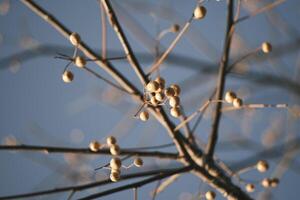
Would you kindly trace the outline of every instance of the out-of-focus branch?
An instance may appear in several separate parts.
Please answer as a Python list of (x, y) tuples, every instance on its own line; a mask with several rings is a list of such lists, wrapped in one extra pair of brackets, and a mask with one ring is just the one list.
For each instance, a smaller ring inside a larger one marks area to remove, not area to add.
[[(46, 154), (51, 153), (76, 153), (83, 154), (104, 155), (111, 155), (110, 150), (108, 149), (101, 149), (97, 152), (93, 152), (91, 151), (87, 148), (76, 148), (60, 147), (44, 146), (24, 145), (18, 145), (14, 146), (10, 145), (0, 145), (0, 151), (3, 150), (24, 151), (36, 151), (41, 152)], [(156, 151), (142, 151), (127, 149), (121, 149), (120, 154), (121, 155), (133, 155), (145, 157), (153, 157), (169, 159), (177, 159), (179, 158), (178, 154), (174, 153), (167, 153)]]
[[(4, 196), (0, 197), (0, 200), (15, 199), (25, 198), (37, 196), (46, 195), (56, 193), (71, 191), (80, 191), (88, 189), (95, 187), (99, 187), (99, 186), (113, 183), (110, 179), (107, 179), (103, 180), (90, 183), (74, 186), (70, 186), (57, 188), (46, 190), (36, 192), (20, 194), (18, 195)], [(162, 169), (149, 171), (124, 175), (121, 176), (120, 181), (136, 178), (154, 175), (168, 173), (180, 173), (177, 171), (181, 171), (182, 169), (187, 170), (189, 170), (186, 168), (182, 168), (178, 169)]]
[(188, 166), (171, 172), (162, 173), (160, 174), (144, 180), (129, 184), (111, 189), (98, 193), (87, 196), (79, 199), (80, 200), (86, 200), (93, 199), (101, 197), (115, 193), (125, 190), (126, 190), (134, 188), (138, 188), (155, 181), (158, 180), (171, 176), (175, 174), (178, 174), (190, 171), (193, 168)]

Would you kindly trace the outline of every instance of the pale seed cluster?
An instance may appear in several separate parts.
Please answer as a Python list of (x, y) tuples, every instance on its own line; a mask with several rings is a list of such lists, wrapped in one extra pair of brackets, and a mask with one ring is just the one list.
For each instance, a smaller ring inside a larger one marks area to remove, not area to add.
[(121, 160), (118, 156), (120, 155), (120, 148), (115, 137), (111, 136), (110, 136), (106, 138), (106, 143), (110, 150), (111, 155), (113, 156), (110, 162), (110, 170), (111, 168), (110, 177), (111, 181), (116, 182), (120, 179), (121, 170), (122, 164)]
[[(144, 99), (145, 103), (154, 107), (164, 105), (167, 101), (170, 107), (170, 113), (173, 117), (177, 118), (181, 115), (180, 108), (180, 97), (179, 97), (181, 90), (179, 86), (175, 84), (171, 84), (169, 87), (165, 88), (165, 81), (162, 77), (158, 77), (154, 80), (149, 82), (145, 87), (145, 92)], [(148, 111), (144, 110), (140, 112), (139, 116), (140, 120), (145, 121), (149, 120), (149, 115)]]
[[(109, 149), (112, 156), (109, 165), (111, 171), (110, 172), (110, 177), (111, 181), (116, 182), (120, 179), (122, 165), (122, 161), (121, 160), (118, 156), (120, 155), (120, 148), (115, 137), (111, 136), (110, 136), (106, 138), (106, 145), (101, 145), (98, 141), (94, 140), (91, 143), (90, 141), (89, 147), (90, 151), (94, 152), (98, 152), (102, 147), (107, 146)], [(142, 167), (144, 163), (143, 162), (142, 158), (138, 157), (136, 157), (133, 162), (130, 166)]]
[(233, 105), (233, 107), (238, 108), (240, 108), (243, 104), (243, 102), (241, 98), (238, 98), (236, 94), (232, 91), (228, 91), (227, 93), (226, 91), (225, 97), (225, 101), (228, 103)]
[[(75, 66), (79, 67), (77, 68), (82, 68), (86, 66), (86, 62), (87, 62), (85, 58), (81, 56), (77, 56), (76, 54), (77, 46), (80, 44), (81, 40), (80, 35), (77, 33), (73, 32), (69, 37), (69, 40), (72, 45), (75, 46), (75, 54), (72, 59), (71, 57), (70, 60), (72, 60)], [(62, 79), (65, 83), (69, 83), (73, 81), (74, 77), (74, 74), (70, 71), (66, 69), (65, 70), (62, 75)]]
[(279, 179), (277, 178), (265, 178), (261, 181), (261, 185), (265, 188), (268, 188), (273, 187), (273, 188), (277, 187), (279, 183)]

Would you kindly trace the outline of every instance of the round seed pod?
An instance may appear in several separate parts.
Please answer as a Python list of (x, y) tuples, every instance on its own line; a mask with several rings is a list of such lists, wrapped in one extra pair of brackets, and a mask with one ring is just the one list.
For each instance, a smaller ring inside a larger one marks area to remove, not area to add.
[(159, 88), (159, 83), (155, 81), (150, 81), (146, 86), (146, 90), (149, 92), (156, 92)]
[(271, 181), (271, 187), (275, 188), (276, 187), (277, 187), (279, 183), (279, 179), (277, 178), (272, 178)]
[(69, 39), (72, 45), (76, 46), (80, 43), (81, 39), (78, 33), (74, 32), (69, 36)]
[(239, 98), (237, 98), (233, 99), (233, 100), (232, 104), (233, 102), (233, 107), (238, 108), (239, 108), (243, 105), (243, 101)]
[(115, 145), (117, 142), (116, 138), (114, 136), (111, 136), (107, 137), (106, 141), (107, 145), (112, 146), (110, 145)]
[(156, 96), (152, 96), (150, 99), (150, 103), (154, 106), (157, 106), (159, 102), (157, 100), (155, 97)]
[(164, 92), (165, 96), (170, 97), (174, 96), (175, 94), (175, 93), (174, 89), (169, 87), (170, 88), (166, 88)]
[(86, 61), (83, 57), (79, 56), (76, 56), (74, 62), (77, 67), (82, 68), (86, 65)]
[(164, 100), (165, 96), (163, 92), (157, 92), (155, 95), (155, 99), (160, 102), (162, 102)]
[(142, 167), (143, 165), (143, 160), (140, 158), (138, 157), (134, 159), (134, 165), (137, 167)]
[(62, 75), (62, 79), (65, 83), (69, 83), (73, 81), (74, 77), (73, 73), (70, 71), (66, 70)]
[(258, 171), (262, 173), (267, 171), (269, 168), (268, 162), (264, 160), (261, 160), (257, 162), (256, 167)]
[(255, 185), (253, 184), (246, 184), (245, 189), (246, 187), (246, 191), (250, 193), (255, 191)]
[(120, 169), (121, 167), (121, 162), (120, 158), (116, 157), (115, 157), (111, 159), (110, 163), (110, 167), (113, 169)]
[(170, 30), (172, 30), (170, 31), (175, 33), (179, 31), (180, 29), (180, 25), (176, 24), (174, 24), (171, 28)]
[(116, 182), (120, 179), (120, 173), (115, 172), (111, 172), (110, 177), (111, 181)]
[(181, 91), (180, 87), (178, 86), (180, 85), (173, 84), (169, 87), (172, 88), (174, 91), (174, 96), (179, 96)]
[(180, 98), (177, 96), (173, 96), (175, 97), (170, 97), (169, 100), (169, 105), (173, 108), (179, 106), (180, 102)]
[(261, 181), (261, 185), (266, 188), (270, 187), (271, 185), (271, 180), (269, 178), (265, 178)]
[(120, 154), (120, 149), (119, 145), (115, 144), (114, 144), (110, 146), (110, 151), (111, 155), (116, 156)]
[(181, 114), (180, 108), (178, 107), (173, 107), (172, 109), (171, 107), (170, 113), (173, 117), (178, 118)]
[(101, 148), (101, 144), (97, 141), (95, 140), (91, 142), (90, 141), (89, 148), (90, 150), (94, 152), (100, 151), (98, 150)]
[(205, 194), (205, 198), (208, 200), (214, 200), (216, 196), (215, 192), (211, 191), (207, 191)]
[(194, 11), (194, 19), (195, 19), (199, 20), (204, 18), (206, 14), (206, 12), (207, 12), (205, 7), (203, 6), (197, 6)]
[(141, 112), (140, 112), (139, 116), (140, 120), (145, 121), (147, 121), (149, 118), (149, 113), (147, 111), (143, 111)]
[(264, 53), (266, 53), (266, 54), (271, 52), (272, 50), (272, 45), (268, 42), (264, 42), (263, 44), (262, 42), (261, 48)]
[(237, 97), (235, 93), (231, 91), (227, 91), (225, 95), (225, 101), (228, 103), (233, 103), (233, 100)]

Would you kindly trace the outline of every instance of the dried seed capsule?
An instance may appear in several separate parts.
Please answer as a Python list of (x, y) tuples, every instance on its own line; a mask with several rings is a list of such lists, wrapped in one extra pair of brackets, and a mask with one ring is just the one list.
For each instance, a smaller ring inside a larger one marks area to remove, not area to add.
[(157, 92), (155, 95), (156, 100), (160, 102), (162, 102), (164, 100), (165, 96), (163, 92)]
[(171, 107), (170, 113), (173, 117), (177, 118), (181, 115), (180, 108), (178, 107), (173, 107), (172, 109)]
[(143, 160), (140, 158), (138, 157), (134, 159), (134, 165), (137, 167), (142, 167), (143, 165)]
[(90, 141), (89, 148), (90, 150), (94, 152), (100, 151), (98, 150), (101, 148), (101, 144), (97, 141), (95, 140), (91, 142)]
[(171, 28), (170, 30), (172, 30), (170, 31), (175, 33), (179, 31), (180, 29), (180, 25), (176, 24), (174, 24)]
[(116, 182), (120, 179), (120, 173), (115, 172), (111, 172), (110, 177), (111, 181)]
[(116, 157), (115, 157), (111, 159), (110, 163), (110, 167), (113, 169), (120, 169), (121, 167), (121, 162), (120, 158)]
[(75, 60), (74, 62), (77, 67), (82, 68), (86, 65), (86, 61), (83, 57), (79, 56), (77, 56), (76, 55)]
[(255, 185), (253, 184), (246, 184), (245, 188), (246, 186), (246, 191), (250, 193), (255, 191)]
[(175, 107), (179, 106), (180, 102), (180, 98), (177, 96), (173, 96), (175, 97), (170, 97), (169, 100), (169, 104), (171, 107)]
[(271, 180), (269, 178), (265, 178), (261, 181), (261, 185), (266, 188), (270, 187), (271, 185)]
[(155, 97), (156, 96), (152, 96), (150, 99), (150, 103), (154, 106), (157, 106), (159, 102), (157, 100)]
[(146, 121), (149, 119), (149, 113), (147, 111), (144, 111), (140, 112), (139, 118), (141, 119), (139, 120)]
[(107, 145), (111, 146), (112, 145), (116, 144), (117, 142), (116, 138), (114, 136), (111, 136), (107, 137), (106, 141)]
[(216, 196), (215, 192), (211, 191), (207, 191), (205, 194), (205, 198), (208, 200), (214, 200)]
[(225, 101), (228, 103), (233, 103), (233, 100), (237, 97), (235, 93), (231, 91), (227, 91), (229, 92), (226, 92), (225, 97)]
[(263, 160), (260, 160), (256, 165), (257, 170), (262, 173), (265, 172), (269, 169), (269, 165), (268, 165), (267, 161)]
[(111, 155), (116, 156), (120, 154), (120, 149), (119, 145), (115, 144), (114, 144), (110, 146), (110, 151)]
[(235, 108), (239, 108), (243, 105), (243, 101), (239, 98), (235, 98), (234, 100), (233, 98), (233, 105)]
[(271, 187), (273, 187), (273, 188), (278, 186), (279, 183), (279, 179), (277, 178), (272, 178), (271, 181), (270, 185), (271, 183)]
[(178, 85), (174, 84), (173, 84), (169, 87), (172, 88), (174, 91), (174, 96), (179, 96), (181, 91), (180, 87)]
[(174, 96), (175, 94), (175, 93), (174, 89), (169, 87), (170, 88), (166, 88), (164, 92), (165, 96), (170, 97)]
[(76, 46), (80, 43), (81, 39), (78, 33), (74, 32), (69, 36), (69, 39), (72, 45)]
[(268, 52), (269, 54), (272, 50), (272, 45), (270, 43), (266, 42), (264, 42), (263, 44), (262, 42), (261, 48), (263, 52), (267, 54)]
[(159, 83), (155, 81), (150, 81), (146, 86), (146, 90), (149, 92), (156, 92), (159, 88)]
[(198, 20), (201, 19), (203, 19), (205, 17), (206, 13), (207, 12), (205, 7), (203, 6), (199, 6), (199, 5), (195, 8), (194, 13), (194, 18)]
[(158, 77), (154, 80), (158, 83), (159, 83), (161, 89), (164, 89), (165, 85), (165, 81), (162, 77)]
[(67, 70), (68, 71), (65, 71), (62, 75), (62, 79), (65, 83), (69, 83), (73, 81), (74, 77), (73, 73), (72, 72)]

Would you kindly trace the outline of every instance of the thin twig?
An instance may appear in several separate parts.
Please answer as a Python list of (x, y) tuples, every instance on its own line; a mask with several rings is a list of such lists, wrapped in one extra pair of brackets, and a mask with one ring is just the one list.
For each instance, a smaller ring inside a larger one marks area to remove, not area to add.
[(148, 77), (152, 72), (156, 70), (166, 58), (168, 55), (172, 50), (175, 46), (179, 40), (188, 29), (191, 24), (191, 23), (193, 19), (193, 15), (187, 22), (175, 38), (167, 49), (156, 62), (151, 68), (147, 74)]
[(284, 0), (280, 0), (276, 1), (265, 6), (250, 14), (242, 17), (235, 21), (237, 22), (234, 23), (239, 23), (250, 18), (259, 14), (267, 11), (270, 10), (284, 2), (286, 1)]

